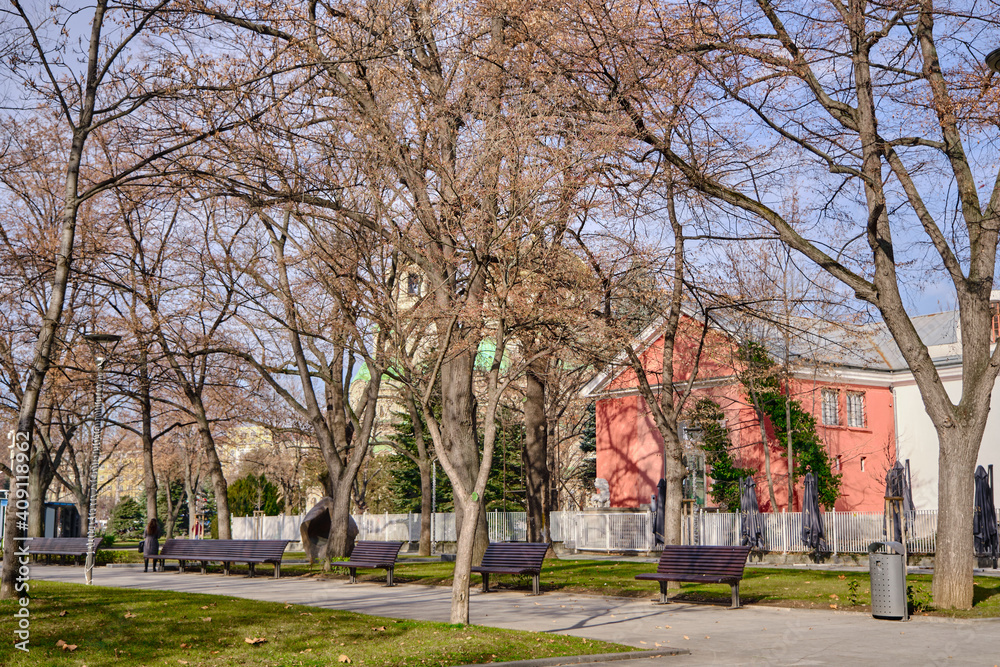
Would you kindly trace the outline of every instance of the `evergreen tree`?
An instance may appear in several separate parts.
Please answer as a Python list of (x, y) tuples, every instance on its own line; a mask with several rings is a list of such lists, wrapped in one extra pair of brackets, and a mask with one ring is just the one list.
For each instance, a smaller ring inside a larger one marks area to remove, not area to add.
[[(511, 411), (503, 409), (497, 417), (498, 430), (494, 448), (492, 472), (483, 495), (489, 511), (524, 511), (525, 493), (523, 482), (523, 467), (521, 457), (521, 446), (523, 435), (523, 426), (519, 420), (514, 419)], [(404, 455), (395, 456), (391, 469), (392, 480), (389, 484), (392, 512), (420, 512), (420, 479), (419, 470), (415, 462)], [(436, 511), (449, 512), (454, 510), (451, 484), (441, 466), (436, 466)], [(390, 438), (398, 447), (416, 454), (413, 432), (413, 425), (408, 414), (401, 414), (396, 431)]]
[(108, 526), (108, 530), (120, 538), (125, 539), (137, 539), (143, 536), (145, 525), (145, 506), (129, 496), (124, 496), (115, 506), (112, 511)]
[(230, 509), (232, 516), (251, 516), (257, 510), (262, 510), (266, 516), (273, 516), (280, 514), (284, 508), (284, 502), (276, 486), (268, 480), (263, 473), (258, 476), (249, 473), (229, 485), (228, 494)]

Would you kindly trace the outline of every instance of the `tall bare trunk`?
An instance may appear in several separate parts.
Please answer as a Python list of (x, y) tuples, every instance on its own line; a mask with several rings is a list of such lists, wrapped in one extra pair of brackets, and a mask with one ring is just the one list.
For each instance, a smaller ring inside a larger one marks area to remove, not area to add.
[[(476, 407), (473, 389), (474, 351), (464, 351), (441, 365), (442, 407), (441, 428), (448, 454), (461, 479), (461, 483), (470, 489), (474, 487), (479, 470), (480, 458), (476, 426)], [(479, 514), (479, 519), (472, 519), (476, 527), (472, 542), (473, 558), (478, 561), (485, 552), (489, 542), (484, 503), (471, 503), (472, 510)], [(466, 509), (457, 501), (455, 505), (457, 531), (461, 532), (467, 519)]]
[(545, 373), (548, 363), (546, 357), (532, 361), (526, 372), (524, 415), (525, 432), (523, 456), (527, 497), (527, 528), (529, 542), (552, 542), (549, 527), (550, 503), (547, 434), (547, 417), (545, 407)]
[(149, 379), (148, 356), (148, 351), (144, 346), (139, 355), (139, 379), (138, 394), (141, 418), (141, 434), (144, 490), (146, 502), (146, 514), (147, 520), (157, 517), (157, 495), (158, 491), (153, 461), (152, 410)]
[(421, 491), (420, 533), (418, 549), (418, 556), (429, 556), (431, 552), (431, 538), (433, 503), (433, 497), (432, 466), (430, 460), (424, 459), (417, 462), (420, 477)]

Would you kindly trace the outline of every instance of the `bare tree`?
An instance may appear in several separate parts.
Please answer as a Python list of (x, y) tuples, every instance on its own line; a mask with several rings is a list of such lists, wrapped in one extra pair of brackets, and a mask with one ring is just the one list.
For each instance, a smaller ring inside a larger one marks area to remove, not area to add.
[[(939, 438), (939, 516), (934, 583), (935, 604), (943, 608), (969, 608), (972, 603), (972, 476), (1000, 363), (1000, 350), (990, 351), (990, 293), (995, 277), (1000, 205), (1000, 176), (993, 167), (979, 168), (974, 146), (996, 122), (996, 97), (983, 94), (991, 82), (973, 43), (979, 30), (997, 28), (997, 14), (967, 2), (938, 9), (928, 0), (883, 5), (862, 0), (822, 3), (807, 14), (760, 0), (754, 3), (719, 2), (667, 14), (637, 13), (638, 20), (588, 52), (587, 87), (610, 113), (615, 106), (631, 126), (630, 134), (674, 167), (687, 183), (737, 216), (759, 222), (789, 246), (825, 270), (876, 311), (893, 336), (916, 381)], [(961, 324), (963, 383), (959, 400), (950, 399), (905, 303), (913, 275), (906, 264), (926, 247), (935, 259), (922, 267), (955, 291)], [(771, 203), (780, 199), (792, 164), (816, 191), (808, 225), (795, 225)], [(703, 95), (688, 101), (700, 118), (682, 126), (673, 125), (664, 110), (678, 78), (696, 66), (704, 77)], [(582, 32), (597, 36), (610, 19), (603, 7), (583, 8)], [(951, 184), (951, 195), (939, 187), (942, 182)]]

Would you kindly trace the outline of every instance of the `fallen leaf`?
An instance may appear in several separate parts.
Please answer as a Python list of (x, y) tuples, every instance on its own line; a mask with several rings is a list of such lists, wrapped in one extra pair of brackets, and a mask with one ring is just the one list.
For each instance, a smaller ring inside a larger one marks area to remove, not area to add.
[(126, 612), (123, 617), (127, 619), (131, 618), (135, 618), (136, 616), (136, 614), (130, 612)]
[(839, 596), (836, 594), (832, 594), (828, 597), (830, 597), (830, 599), (839, 600)]
[(685, 635), (685, 636), (682, 637), (686, 640), (690, 639), (689, 638), (689, 637)]
[(65, 645), (66, 645), (66, 642), (65, 641), (60, 639), (60, 640), (57, 641), (55, 645), (60, 648)]
[(212, 618), (210, 617), (203, 617), (202, 620), (204, 622), (211, 622)]
[(705, 636), (705, 639), (710, 639), (710, 636)]
[(343, 663), (351, 663), (352, 661), (347, 655), (343, 654), (341, 654), (338, 658), (338, 662)]
[(67, 615), (67, 611), (64, 610), (59, 613), (60, 618), (61, 617), (63, 617)]
[(182, 643), (180, 644), (180, 648), (190, 648), (190, 646), (188, 644)]
[(263, 637), (258, 637), (254, 638), (246, 637), (245, 642), (252, 645), (259, 645), (267, 642), (267, 639)]
[(286, 609), (290, 608), (294, 605), (286, 603), (284, 607)]
[(313, 614), (309, 612), (301, 612), (300, 615), (306, 616), (310, 616)]
[(647, 644), (647, 642), (640, 640), (639, 644)]
[(185, 665), (189, 664), (188, 661), (178, 659), (178, 663)]
[(838, 575), (838, 579), (842, 580), (846, 579), (846, 575)]
[(831, 609), (837, 609), (838, 607), (838, 605), (836, 604), (832, 604), (830, 605), (829, 605)]
[(813, 582), (809, 581), (805, 581), (804, 584), (810, 584)]
[(384, 631), (386, 630), (386, 626), (380, 626), (378, 627), (373, 627), (372, 629), (376, 631)]

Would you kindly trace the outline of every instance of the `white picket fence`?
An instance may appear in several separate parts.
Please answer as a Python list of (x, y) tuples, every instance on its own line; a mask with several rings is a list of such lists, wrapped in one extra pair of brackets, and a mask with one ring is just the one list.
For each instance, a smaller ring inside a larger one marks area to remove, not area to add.
[[(652, 514), (648, 512), (567, 511), (550, 513), (550, 526), (553, 541), (578, 550), (606, 552), (646, 552), (656, 550), (652, 527)], [(866, 553), (870, 543), (883, 540), (883, 513), (843, 512), (825, 512), (824, 523), (827, 545), (832, 553)], [(738, 545), (740, 541), (740, 514), (699, 512), (685, 517), (682, 533), (684, 544)], [(364, 514), (353, 516), (359, 527), (358, 539), (389, 541), (418, 541), (420, 536), (420, 514)], [(802, 513), (765, 513), (764, 518), (764, 542), (767, 551), (783, 553), (808, 551), (801, 539)], [(300, 516), (233, 518), (233, 538), (238, 539), (278, 539), (299, 540)], [(525, 512), (488, 512), (487, 516), (491, 541), (525, 541), (527, 537), (527, 517)], [(915, 511), (908, 539), (908, 550), (912, 553), (934, 553), (937, 511)], [(432, 522), (432, 542), (453, 542), (457, 540), (454, 513), (435, 513)]]

